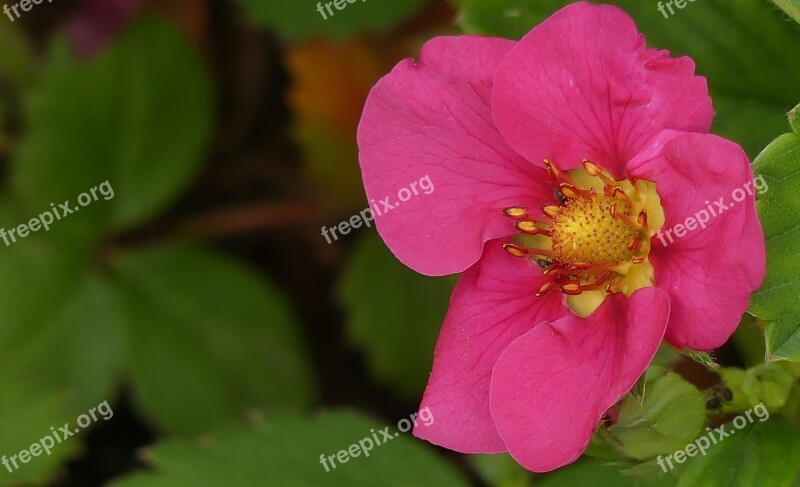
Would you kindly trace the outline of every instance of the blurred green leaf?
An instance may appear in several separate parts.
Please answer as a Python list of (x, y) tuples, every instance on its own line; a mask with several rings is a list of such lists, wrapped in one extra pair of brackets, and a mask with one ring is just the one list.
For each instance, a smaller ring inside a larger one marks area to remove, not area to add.
[(33, 51), (25, 34), (20, 28), (21, 24), (8, 22), (4, 17), (0, 23), (0, 79), (20, 90), (27, 88), (33, 80), (35, 71)]
[(72, 412), (77, 412), (101, 401), (113, 398), (122, 358), (119, 320), (105, 281), (87, 272), (88, 262), (82, 251), (55, 246), (49, 241), (39, 238), (30, 238), (0, 250), (0, 272), (8, 278), (0, 279), (0, 293), (4, 298), (4, 304), (0, 309), (0, 351), (4, 364), (0, 377), (10, 373), (56, 389), (65, 389)]
[[(713, 132), (740, 142), (752, 156), (783, 131), (783, 116), (795, 102), (796, 87), (800, 85), (800, 66), (789, 53), (800, 51), (800, 33), (795, 26), (786, 22), (781, 13), (761, 0), (706, 0), (689, 4), (683, 9), (675, 9), (675, 15), (665, 19), (654, 3), (637, 0), (603, 0), (621, 7), (630, 14), (646, 37), (649, 46), (670, 50), (673, 55), (689, 55), (696, 61), (698, 73), (707, 77), (717, 113)], [(468, 32), (518, 39), (555, 11), (573, 2), (569, 0), (456, 0), (462, 11), (459, 24)]]
[(455, 280), (453, 277), (433, 278), (420, 275), (401, 264), (392, 254), (376, 234), (372, 232), (359, 242), (343, 275), (340, 285), (340, 297), (348, 312), (348, 330), (353, 340), (360, 345), (371, 365), (370, 369), (379, 378), (392, 384), (396, 390), (410, 397), (417, 397), (423, 391), (430, 372), (435, 341), (444, 318)]
[(484, 455), (470, 455), (470, 460), (483, 479), (490, 485), (494, 487), (530, 487), (534, 485), (534, 478), (532, 473), (521, 466), (508, 454), (502, 454)]
[(773, 0), (773, 2), (787, 13), (791, 17), (797, 22), (800, 23), (800, 0)]
[(537, 477), (535, 483), (536, 487), (594, 487), (598, 486), (619, 487), (637, 487), (636, 479), (622, 476), (617, 467), (605, 465), (602, 461), (592, 458), (584, 458), (575, 463), (546, 475), (541, 478)]
[(757, 207), (766, 237), (767, 251), (767, 274), (762, 287), (751, 296), (751, 312), (761, 319), (767, 321), (766, 334), (768, 360), (785, 359), (800, 361), (800, 302), (796, 299), (800, 291), (800, 261), (796, 258), (800, 251), (800, 225), (796, 216), (800, 211), (800, 200), (797, 189), (800, 184), (800, 134), (784, 134), (768, 146), (754, 162), (755, 173), (769, 185), (769, 190), (759, 196)]
[[(342, 38), (355, 35), (367, 31), (380, 31), (393, 27), (407, 18), (423, 6), (427, 0), (328, 0), (320, 2), (316, 0), (296, 0), (285, 2), (254, 0), (240, 0), (251, 21), (258, 25), (275, 30), (284, 37), (293, 41), (314, 36), (325, 35)], [(318, 5), (322, 6), (323, 15), (318, 9)], [(342, 9), (336, 9), (337, 4)]]
[(67, 293), (69, 299), (61, 303), (59, 307), (51, 308), (46, 316), (32, 326), (26, 327), (23, 334), (10, 343), (12, 348), (6, 356), (6, 365), (13, 370), (24, 370), (26, 376), (36, 378), (38, 384), (46, 384), (53, 388), (68, 388), (71, 411), (81, 411), (105, 400), (112, 400), (116, 394), (124, 362), (121, 320), (112, 289), (105, 280), (94, 276), (89, 276), (77, 281)]
[(60, 224), (50, 232), (64, 233), (82, 240), (101, 234), (107, 229), (119, 231), (140, 223), (168, 205), (190, 180), (201, 163), (212, 125), (212, 99), (211, 84), (197, 52), (187, 44), (174, 25), (158, 20), (146, 18), (135, 24), (103, 54), (89, 61), (76, 61), (65, 41), (54, 42), (41, 84), (34, 90), (25, 106), (26, 131), (13, 161), (15, 189), (32, 213), (39, 213), (67, 199), (74, 208), (79, 195), (108, 180), (114, 191), (114, 198), (104, 202), (104, 196), (78, 213), (69, 215), (70, 225)]
[(643, 402), (641, 404), (635, 397), (628, 395), (623, 401), (617, 422), (608, 428), (607, 432), (613, 439), (613, 444), (628, 457), (640, 460), (648, 459), (660, 454), (669, 453), (682, 448), (697, 437), (706, 421), (707, 416), (703, 397), (697, 389), (677, 374), (656, 369), (648, 372)]
[(727, 423), (723, 426), (730, 436), (720, 439), (708, 448), (705, 455), (698, 455), (687, 460), (681, 471), (678, 487), (749, 487), (753, 486), (766, 487), (791, 487), (800, 473), (800, 464), (791, 460), (800, 457), (800, 444), (797, 440), (800, 430), (782, 417), (774, 416), (763, 422), (753, 414), (754, 423), (742, 429), (736, 429), (733, 423)]
[(455, 469), (437, 456), (425, 443), (404, 435), (392, 439), (385, 444), (377, 445), (365, 456), (361, 452), (333, 468), (328, 460), (328, 472), (321, 463), (320, 455), (335, 455), (366, 438), (372, 439), (372, 431), (382, 430), (381, 423), (358, 414), (347, 412), (331, 412), (309, 419), (294, 416), (272, 417), (250, 428), (236, 428), (223, 431), (197, 445), (182, 441), (171, 441), (157, 446), (147, 455), (157, 472), (142, 474), (116, 482), (112, 487), (216, 487), (227, 485), (242, 487), (271, 485), (283, 487), (303, 487), (316, 485), (330, 487), (371, 487), (377, 485), (389, 487), (406, 487), (416, 485), (428, 485), (441, 487), (470, 485)]
[[(73, 422), (74, 418), (69, 417), (64, 408), (65, 402), (59, 393), (51, 391), (33, 390), (13, 381), (4, 380), (0, 393), (0, 455), (8, 462), (7, 466), (0, 466), (0, 486), (18, 486), (28, 484), (44, 485), (46, 480), (53, 477), (57, 468), (81, 446), (79, 438), (72, 438), (61, 444), (56, 444), (49, 456), (43, 451), (35, 457), (30, 457), (27, 463), (22, 463), (18, 457), (19, 452), (24, 449), (29, 450), (33, 443), (37, 443), (44, 437), (52, 434), (51, 427), (58, 429), (68, 421)], [(11, 459), (14, 455), (19, 468), (15, 469)]]
[(206, 432), (210, 427), (239, 416), (250, 408), (295, 408), (309, 405), (314, 394), (305, 352), (298, 335), (297, 324), (284, 299), (276, 289), (241, 265), (215, 253), (186, 246), (172, 246), (122, 254), (115, 259), (114, 266), (120, 273), (119, 282), (126, 309), (127, 331), (131, 373), (137, 397), (142, 407), (162, 427), (170, 431), (192, 435)]

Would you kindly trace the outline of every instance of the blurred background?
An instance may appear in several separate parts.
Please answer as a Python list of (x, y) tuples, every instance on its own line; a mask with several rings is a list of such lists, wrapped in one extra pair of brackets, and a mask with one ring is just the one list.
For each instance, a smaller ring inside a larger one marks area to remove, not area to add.
[[(394, 260), (372, 228), (358, 228), (330, 243), (320, 233), (366, 208), (354, 137), (368, 89), (401, 59), (415, 55), (431, 36), (466, 32), (518, 38), (567, 1), (546, 0), (370, 0), (352, 3), (326, 17), (312, 0), (45, 0), (39, 4), (5, 0), (9, 10), (0, 20), (0, 226), (10, 230), (67, 201), (75, 208), (80, 196), (106, 182), (115, 196), (97, 199), (39, 231), (0, 247), (0, 455), (13, 456), (43, 437), (107, 400), (114, 412), (13, 471), (0, 467), (0, 486), (439, 485), (466, 486), (653, 485), (590, 459), (552, 475), (533, 477), (505, 456), (467, 456), (439, 449), (406, 434), (328, 473), (320, 463), (320, 454), (331, 455), (416, 411), (430, 371), (433, 347), (456, 277), (425, 279)], [(714, 132), (736, 140), (753, 156), (787, 128), (785, 113), (797, 103), (800, 67), (787, 53), (800, 51), (800, 32), (773, 4), (760, 0), (696, 2), (666, 18), (652, 1), (612, 1), (630, 11), (651, 45), (692, 56), (709, 81), (718, 114)], [(753, 319), (745, 321), (733, 341), (716, 355), (722, 365), (747, 367), (763, 360), (763, 339)], [(697, 362), (665, 350), (659, 360), (702, 389), (720, 381)]]

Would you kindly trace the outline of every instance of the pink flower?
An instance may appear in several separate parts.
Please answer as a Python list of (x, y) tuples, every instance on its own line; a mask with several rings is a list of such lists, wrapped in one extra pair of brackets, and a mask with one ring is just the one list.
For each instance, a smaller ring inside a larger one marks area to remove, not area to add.
[[(625, 394), (646, 369), (664, 338), (676, 347), (710, 351), (727, 341), (748, 306), (749, 294), (761, 284), (765, 268), (765, 245), (754, 207), (753, 175), (746, 156), (738, 145), (707, 133), (714, 117), (705, 79), (694, 75), (694, 61), (646, 47), (632, 20), (617, 7), (580, 2), (562, 9), (518, 41), (470, 36), (436, 38), (424, 45), (419, 61), (405, 60), (375, 86), (367, 100), (359, 130), (360, 161), (368, 197), (380, 199), (425, 173), (437, 187), (430, 197), (413, 199), (376, 219), (378, 231), (394, 254), (406, 265), (427, 276), (462, 272), (436, 346), (432, 374), (421, 405), (436, 413), (436, 424), (415, 429), (417, 437), (465, 453), (509, 452), (523, 467), (545, 472), (576, 460), (583, 453), (601, 416)], [(746, 197), (735, 203), (730, 197), (738, 187)], [(724, 211), (714, 203), (724, 197)]]

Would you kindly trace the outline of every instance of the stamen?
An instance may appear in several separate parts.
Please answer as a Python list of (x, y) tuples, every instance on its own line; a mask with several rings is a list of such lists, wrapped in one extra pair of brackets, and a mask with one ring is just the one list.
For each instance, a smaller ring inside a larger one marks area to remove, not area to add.
[(548, 159), (544, 159), (543, 162), (548, 172), (552, 179), (557, 180), (561, 179), (562, 175), (561, 171)]
[(526, 257), (529, 253), (529, 249), (515, 244), (505, 243), (507, 244), (503, 244), (503, 249), (511, 255), (515, 257)]
[(633, 229), (639, 231), (644, 231), (646, 230), (643, 226), (636, 222), (635, 222), (627, 215), (618, 211), (616, 203), (609, 208), (609, 213), (612, 218), (616, 218), (622, 220), (629, 226)]
[(563, 267), (559, 265), (552, 265), (543, 270), (543, 274), (544, 276), (548, 276), (552, 274), (559, 274), (568, 272), (568, 270)]
[(569, 175), (561, 171), (557, 168), (553, 162), (548, 159), (544, 159), (543, 162), (549, 174), (553, 180), (557, 182), (562, 181), (572, 184), (573, 186), (577, 186), (576, 184)]
[(517, 220), (526, 219), (528, 215), (528, 209), (524, 207), (511, 207), (503, 209), (502, 212), (505, 216)]
[(543, 284), (539, 289), (536, 294), (537, 297), (541, 297), (545, 295), (551, 291), (555, 286), (555, 282), (551, 281), (548, 281)]
[(579, 295), (584, 292), (590, 291), (594, 291), (599, 290), (604, 288), (599, 284), (580, 284), (580, 281), (573, 280), (562, 284), (559, 289), (565, 294), (574, 296)]
[(542, 207), (543, 212), (548, 216), (548, 217), (553, 218), (561, 211), (561, 207), (556, 205), (546, 205)]
[[(526, 207), (514, 206), (501, 210), (505, 216), (514, 220), (514, 226), (519, 235), (542, 236), (550, 242), (542, 244), (536, 239), (524, 237), (514, 243), (503, 244), (503, 249), (512, 256), (522, 258), (529, 257), (541, 270), (546, 279), (535, 293), (538, 298), (556, 289), (571, 297), (565, 302), (578, 316), (587, 317), (603, 300), (596, 294), (576, 297), (585, 292), (623, 293), (627, 295), (644, 286), (653, 284), (653, 268), (647, 261), (653, 232), (649, 230), (650, 220), (662, 222), (661, 208), (650, 203), (654, 199), (655, 183), (628, 178), (616, 182), (613, 174), (594, 162), (584, 159), (581, 168), (562, 172), (551, 160), (545, 159), (544, 165), (553, 182), (553, 202), (540, 207), (545, 217), (531, 215)], [(578, 185), (575, 180), (585, 182), (587, 176), (597, 179), (585, 185)], [(631, 273), (632, 265), (644, 264)], [(602, 188), (597, 184), (597, 180), (602, 181)], [(650, 206), (645, 210), (645, 201)]]
[(646, 229), (648, 226), (648, 218), (647, 213), (645, 209), (643, 209), (639, 214), (637, 219), (639, 224)]
[(585, 158), (582, 162), (584, 168), (589, 175), (597, 177), (601, 179), (606, 185), (610, 185), (614, 186), (616, 182), (601, 168), (596, 164), (586, 159)]
[(565, 198), (570, 199), (575, 199), (581, 196), (579, 190), (572, 185), (565, 183), (561, 183), (559, 186), (560, 191), (564, 196)]
[(581, 294), (581, 285), (579, 281), (575, 280), (572, 280), (561, 284), (560, 289), (564, 294), (571, 295), (577, 295)]
[(537, 227), (537, 222), (531, 221), (517, 221), (514, 226), (520, 231), (527, 234), (532, 235), (543, 235), (551, 238), (551, 231)]
[(614, 187), (613, 193), (613, 197), (621, 201), (625, 201), (629, 206), (633, 207), (634, 203), (622, 189), (618, 187)]

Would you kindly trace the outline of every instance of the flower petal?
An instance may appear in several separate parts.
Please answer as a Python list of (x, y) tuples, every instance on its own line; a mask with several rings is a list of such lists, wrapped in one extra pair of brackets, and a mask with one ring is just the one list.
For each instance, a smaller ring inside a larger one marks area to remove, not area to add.
[(385, 199), (392, 204), (398, 201), (398, 192), (427, 175), (435, 189), (429, 194), (420, 193), (406, 202), (376, 218), (377, 229), (393, 253), (405, 264), (424, 275), (441, 275), (461, 272), (477, 261), (487, 240), (514, 234), (513, 225), (499, 213), (504, 207), (521, 205), (538, 208), (553, 197), (545, 173), (513, 152), (494, 126), (489, 105), (492, 82), (497, 65), (515, 43), (504, 39), (463, 36), (435, 38), (425, 45), (416, 64), (410, 59), (402, 62), (374, 87), (367, 101), (359, 128), (358, 139), (362, 172), (367, 195), (380, 212), (385, 208), (379, 201)]
[(594, 429), (605, 411), (629, 391), (651, 361), (662, 339), (668, 318), (670, 305), (666, 293), (653, 287), (639, 290), (628, 299), (621, 295), (610, 296), (594, 314), (584, 319), (571, 315), (552, 323), (543, 323), (517, 339), (506, 348), (495, 366), (491, 383), (491, 411), (498, 431), (510, 453), (524, 467), (537, 472), (549, 471), (576, 460), (587, 447)]
[[(663, 133), (649, 151), (631, 162), (628, 171), (632, 176), (654, 181), (665, 213), (666, 221), (658, 237), (653, 239), (650, 257), (655, 270), (656, 285), (669, 293), (672, 312), (665, 338), (678, 348), (687, 347), (697, 350), (711, 350), (722, 345), (735, 330), (748, 306), (750, 293), (761, 285), (765, 272), (765, 241), (755, 209), (755, 194), (759, 188), (753, 183), (753, 173), (744, 151), (734, 143), (712, 135), (671, 133)], [(698, 219), (707, 221), (699, 225)]]
[(467, 453), (494, 453), (506, 451), (504, 445), (497, 433), (489, 411), (489, 388), (492, 370), (499, 356), (509, 343), (541, 322), (555, 320), (571, 313), (562, 303), (560, 293), (554, 292), (537, 299), (535, 294), (544, 281), (541, 271), (529, 260), (512, 257), (502, 250), (500, 241), (490, 241), (487, 245), (484, 255), (478, 263), (463, 274), (454, 290), (449, 309), (436, 346), (432, 373), (420, 407), (428, 407), (437, 420), (429, 426), (417, 426), (414, 431), (415, 436), (447, 448)]
[(503, 60), (498, 69), (492, 95), (492, 107), (495, 120), (502, 133), (516, 151), (532, 161), (550, 158), (561, 168), (577, 167), (584, 157), (598, 163), (619, 175), (624, 165), (646, 145), (648, 140), (664, 129), (707, 132), (712, 124), (713, 112), (705, 78), (694, 76), (694, 62), (688, 58), (673, 59), (666, 51), (646, 50), (644, 40), (629, 16), (617, 7), (580, 2), (563, 8), (526, 35)]

